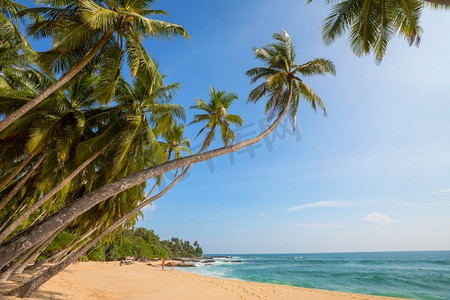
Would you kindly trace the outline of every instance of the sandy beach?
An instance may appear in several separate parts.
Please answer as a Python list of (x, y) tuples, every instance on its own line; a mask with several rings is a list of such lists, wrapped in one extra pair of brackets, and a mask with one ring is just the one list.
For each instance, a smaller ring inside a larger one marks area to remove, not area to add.
[[(128, 299), (224, 299), (317, 299), (321, 300), (336, 299), (394, 299), (392, 298), (301, 288), (279, 285), (248, 282), (243, 281), (208, 277), (170, 269), (162, 271), (158, 262), (148, 263), (137, 263), (133, 265), (119, 266), (118, 262), (101, 263), (93, 262), (87, 262), (72, 265), (43, 285), (38, 291), (33, 294), (31, 299), (86, 299), (111, 300)], [(2, 292), (15, 286), (15, 282), (8, 282), (0, 285)], [(15, 275), (11, 280), (18, 281), (25, 280), (31, 274)], [(10, 300), (19, 298), (3, 297)]]

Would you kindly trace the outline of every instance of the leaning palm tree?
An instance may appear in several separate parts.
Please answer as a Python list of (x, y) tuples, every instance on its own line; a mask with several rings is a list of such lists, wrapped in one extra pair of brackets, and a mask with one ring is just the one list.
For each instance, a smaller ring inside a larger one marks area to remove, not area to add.
[(238, 98), (236, 94), (232, 92), (220, 91), (216, 91), (213, 86), (210, 89), (210, 99), (209, 103), (199, 98), (196, 105), (189, 107), (192, 109), (197, 109), (206, 113), (194, 115), (194, 120), (189, 124), (193, 124), (206, 121), (208, 123), (199, 132), (196, 137), (198, 137), (203, 131), (207, 130), (206, 136), (203, 143), (202, 150), (208, 148), (214, 138), (216, 127), (220, 127), (222, 140), (225, 146), (227, 146), (235, 141), (235, 134), (230, 128), (230, 123), (240, 126), (242, 126), (243, 122), (241, 116), (228, 114), (227, 112), (234, 100)]
[[(22, 297), (28, 297), (45, 282), (72, 263), (103, 238), (125, 222), (134, 216), (144, 207), (161, 197), (166, 193), (187, 174), (192, 165), (188, 165), (182, 173), (171, 182), (164, 190), (151, 198), (152, 189), (145, 198), (145, 199), (129, 212), (119, 212), (123, 216), (115, 216), (115, 218), (105, 217), (105, 213), (97, 214), (98, 218), (113, 220), (117, 219), (100, 232), (95, 238), (85, 245), (76, 250), (64, 260), (35, 277), (21, 286), (9, 292), (8, 295), (12, 295)], [(184, 137), (184, 126), (175, 124), (168, 130), (162, 134), (164, 140), (161, 144), (163, 149), (167, 154), (168, 162), (171, 157), (171, 153), (175, 153), (174, 158), (178, 159), (182, 158), (182, 152), (186, 152), (193, 155), (189, 148), (190, 144), (189, 140)], [(227, 138), (222, 140), (226, 146), (229, 142), (230, 136), (234, 137), (234, 133), (229, 128), (228, 119), (231, 119), (240, 126), (243, 122), (238, 115), (229, 115), (223, 112), (224, 108), (222, 105), (222, 115), (223, 119), (211, 126), (211, 120), (216, 120), (216, 110), (208, 110), (203, 120), (208, 121), (209, 128), (210, 132), (215, 131), (217, 127), (220, 127), (223, 133), (223, 127), (228, 127)], [(219, 97), (211, 97), (222, 103), (228, 110), (232, 102), (237, 98), (234, 93), (221, 92), (217, 93)], [(93, 220), (92, 215), (84, 214), (88, 220)], [(211, 95), (216, 95), (215, 91), (211, 87)], [(198, 152), (202, 152), (206, 147), (205, 146)], [(196, 115), (195, 120), (201, 122)], [(29, 252), (35, 251), (33, 247)], [(97, 207), (103, 205), (101, 202)], [(92, 213), (93, 209), (87, 212)], [(219, 109), (219, 104), (215, 106)], [(206, 138), (208, 139), (209, 132)], [(237, 122), (234, 120), (241, 120)], [(232, 116), (227, 119), (228, 116)]]
[(134, 1), (116, 1), (70, 0), (66, 1), (42, 0), (43, 3), (52, 5), (54, 7), (41, 7), (24, 10), (20, 13), (36, 20), (28, 27), (28, 32), (37, 37), (49, 37), (53, 39), (54, 48), (40, 57), (41, 66), (49, 72), (65, 73), (62, 77), (36, 97), (19, 108), (0, 122), (0, 132), (7, 127), (69, 81), (87, 65), (93, 61), (100, 65), (99, 70), (101, 80), (98, 86), (98, 98), (107, 102), (113, 97), (115, 84), (120, 74), (124, 55), (126, 54), (132, 77), (136, 74), (140, 68), (155, 69), (155, 65), (148, 58), (148, 54), (141, 43), (143, 37), (152, 36), (158, 38), (169, 38), (179, 35), (190, 38), (182, 26), (150, 18), (156, 14), (167, 14), (163, 11), (150, 9), (153, 1), (140, 0)]
[(250, 102), (258, 101), (265, 95), (269, 96), (268, 106), (274, 109), (278, 115), (275, 121), (264, 131), (257, 136), (239, 143), (160, 164), (130, 175), (109, 184), (103, 186), (80, 198), (75, 200), (57, 212), (0, 245), (0, 268), (8, 263), (30, 248), (48, 238), (58, 230), (94, 206), (119, 193), (172, 170), (190, 165), (234, 152), (259, 142), (275, 129), (289, 110), (292, 116), (297, 110), (300, 97), (304, 98), (312, 104), (313, 108), (323, 105), (319, 97), (303, 81), (300, 77), (305, 77), (318, 74), (335, 73), (333, 62), (323, 59), (316, 59), (301, 65), (295, 64), (295, 52), (288, 34), (284, 30), (282, 33), (273, 35), (276, 42), (265, 47), (255, 49), (255, 56), (264, 63), (265, 67), (255, 68), (246, 73), (255, 81), (263, 78), (264, 82), (252, 91), (249, 98)]
[(358, 56), (366, 55), (373, 51), (377, 62), (380, 63), (386, 52), (387, 46), (390, 40), (397, 34), (407, 40), (410, 46), (414, 44), (418, 46), (420, 42), (422, 31), (419, 23), (424, 5), (431, 7), (438, 8), (450, 8), (450, 0), (407, 0), (403, 1), (391, 0), (344, 0), (346, 1), (327, 0), (327, 4), (333, 4), (329, 16), (324, 20), (323, 31), (323, 39), (326, 44), (331, 44), (338, 37), (346, 32), (350, 32), (349, 39), (349, 43), (354, 53)]

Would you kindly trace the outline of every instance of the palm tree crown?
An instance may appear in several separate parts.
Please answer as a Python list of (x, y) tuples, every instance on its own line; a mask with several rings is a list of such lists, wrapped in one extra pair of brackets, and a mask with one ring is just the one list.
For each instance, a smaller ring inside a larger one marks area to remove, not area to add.
[(209, 95), (211, 100), (208, 103), (201, 99), (197, 99), (197, 104), (189, 108), (196, 109), (206, 112), (203, 114), (198, 114), (194, 116), (194, 120), (189, 124), (192, 124), (206, 121), (208, 123), (199, 132), (196, 137), (198, 137), (204, 130), (208, 129), (205, 139), (203, 143), (202, 150), (208, 148), (214, 138), (216, 126), (220, 127), (222, 140), (225, 146), (228, 146), (230, 142), (234, 144), (235, 138), (235, 134), (230, 128), (230, 123), (240, 126), (242, 126), (243, 122), (242, 118), (237, 115), (228, 114), (227, 110), (229, 109), (234, 100), (238, 99), (237, 95), (232, 92), (220, 91), (222, 90), (217, 91), (211, 86)]
[(174, 153), (174, 159), (182, 158), (182, 151), (192, 155), (190, 148), (190, 140), (184, 136), (184, 125), (174, 124), (170, 129), (165, 131), (162, 135), (164, 141), (160, 142), (163, 150), (167, 156), (167, 160), (168, 162), (171, 158), (172, 153)]
[(71, 0), (62, 1), (46, 0), (42, 1), (55, 7), (41, 7), (24, 10), (23, 13), (39, 20), (28, 27), (28, 32), (37, 37), (49, 37), (53, 39), (54, 47), (49, 51), (41, 54), (39, 61), (44, 71), (67, 72), (97, 44), (103, 37), (107, 36), (108, 40), (104, 48), (96, 56), (91, 63), (91, 67), (97, 63), (99, 79), (96, 85), (96, 95), (99, 100), (105, 102), (110, 101), (114, 95), (115, 85), (120, 76), (122, 63), (126, 58), (132, 76), (135, 76), (140, 69), (146, 72), (153, 72), (156, 68), (149, 55), (142, 45), (142, 38), (148, 37), (163, 38), (169, 38), (179, 35), (189, 38), (189, 36), (182, 26), (150, 18), (155, 15), (168, 15), (164, 10), (152, 10), (153, 1), (144, 0), (130, 1), (106, 1), (84, 0), (77, 1)]
[(335, 66), (330, 60), (319, 58), (314, 59), (304, 64), (298, 65), (295, 62), (296, 54), (289, 35), (284, 29), (281, 34), (277, 33), (272, 36), (277, 41), (262, 48), (254, 48), (256, 58), (263, 62), (265, 66), (253, 68), (246, 72), (247, 76), (251, 77), (251, 82), (254, 83), (261, 79), (265, 79), (262, 83), (252, 90), (249, 95), (248, 102), (257, 102), (264, 96), (269, 96), (265, 109), (266, 113), (270, 119), (277, 115), (279, 116), (287, 106), (295, 128), (296, 115), (300, 99), (302, 97), (311, 104), (315, 111), (319, 105), (326, 116), (326, 109), (321, 99), (299, 76), (306, 77), (316, 75), (323, 75), (327, 73), (335, 75)]
[[(387, 46), (389, 42), (397, 33), (408, 41), (410, 46), (414, 44), (418, 46), (421, 39), (422, 29), (419, 25), (420, 18), (424, 5), (424, 0), (407, 0), (403, 1), (389, 0), (352, 0), (338, 1), (332, 0), (326, 2), (333, 4), (330, 13), (324, 22), (323, 29), (323, 39), (326, 44), (331, 44), (336, 38), (349, 31), (349, 43), (353, 52), (358, 56), (374, 53), (377, 63), (380, 63), (386, 52)], [(433, 4), (427, 5), (437, 8), (449, 7), (450, 1), (444, 0), (441, 2), (447, 2), (446, 6), (439, 5), (436, 0), (430, 0)]]

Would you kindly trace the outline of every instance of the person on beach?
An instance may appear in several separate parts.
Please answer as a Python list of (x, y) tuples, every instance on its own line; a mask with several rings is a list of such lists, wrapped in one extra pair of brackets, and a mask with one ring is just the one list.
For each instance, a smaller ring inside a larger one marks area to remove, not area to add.
[(164, 271), (165, 265), (165, 260), (163, 260), (161, 264), (162, 268), (163, 272)]
[(173, 272), (175, 264), (173, 260), (171, 263), (171, 269)]

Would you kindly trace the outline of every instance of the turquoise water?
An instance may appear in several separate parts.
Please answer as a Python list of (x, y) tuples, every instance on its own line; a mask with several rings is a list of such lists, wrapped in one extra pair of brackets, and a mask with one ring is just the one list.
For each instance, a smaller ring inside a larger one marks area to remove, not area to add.
[[(232, 254), (233, 259), (218, 258), (211, 266), (199, 262), (196, 268), (187, 268), (182, 270), (194, 273), (210, 276), (225, 278), (233, 278), (249, 281), (280, 284), (311, 288), (368, 294), (419, 299), (450, 299), (450, 251), (425, 251), (423, 252), (391, 252), (357, 253), (313, 254), (266, 254), (244, 255)], [(242, 260), (238, 263), (229, 262), (232, 260)]]

